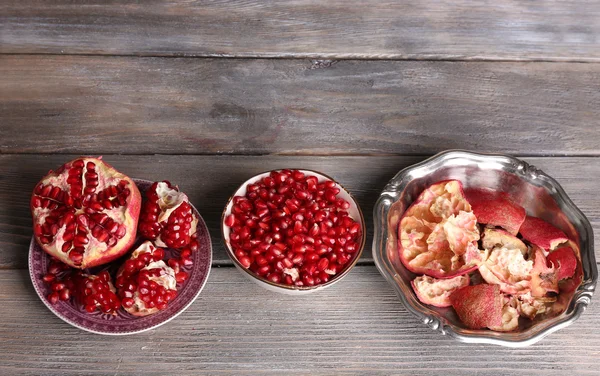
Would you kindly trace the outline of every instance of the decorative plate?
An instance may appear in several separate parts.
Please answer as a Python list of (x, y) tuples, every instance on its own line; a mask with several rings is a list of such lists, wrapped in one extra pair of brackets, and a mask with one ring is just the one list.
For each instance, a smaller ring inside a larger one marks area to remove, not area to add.
[[(47, 308), (64, 321), (78, 328), (94, 333), (106, 335), (124, 335), (138, 333), (152, 329), (164, 324), (176, 317), (191, 305), (201, 292), (209, 276), (212, 260), (212, 247), (209, 232), (203, 219), (192, 204), (193, 210), (198, 217), (197, 234), (200, 246), (197, 252), (192, 253), (193, 265), (181, 268), (188, 273), (189, 277), (178, 290), (178, 295), (165, 310), (143, 317), (137, 317), (129, 314), (122, 308), (114, 315), (97, 312), (90, 314), (85, 311), (84, 306), (79, 304), (72, 299), (68, 301), (60, 301), (54, 305), (49, 302), (47, 296), (51, 293), (50, 288), (41, 278), (47, 273), (50, 257), (37, 243), (33, 237), (30, 244), (29, 257), (29, 268), (31, 280), (38, 295)], [(119, 265), (130, 256), (127, 255), (109, 264), (90, 269), (89, 272), (97, 273), (105, 269)], [(146, 180), (133, 179), (142, 193), (153, 183)], [(180, 251), (165, 248), (165, 258), (178, 257)], [(142, 242), (137, 241), (136, 246)]]

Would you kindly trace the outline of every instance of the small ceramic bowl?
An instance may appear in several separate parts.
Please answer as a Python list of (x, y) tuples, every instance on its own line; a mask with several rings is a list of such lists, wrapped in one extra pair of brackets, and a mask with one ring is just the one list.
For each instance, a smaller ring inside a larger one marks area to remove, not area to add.
[(233, 262), (236, 268), (245, 276), (265, 289), (276, 292), (291, 295), (301, 295), (310, 293), (324, 289), (340, 281), (354, 267), (361, 255), (364, 248), (366, 228), (364, 218), (361, 210), (357, 202), (351, 194), (342, 186), (333, 179), (317, 171), (298, 169), (307, 176), (313, 176), (317, 177), (319, 183), (330, 180), (335, 182), (340, 191), (337, 197), (342, 198), (351, 204), (348, 210), (349, 216), (361, 225), (361, 238), (358, 243), (359, 247), (356, 251), (352, 260), (345, 266), (343, 270), (331, 278), (328, 282), (312, 286), (292, 286), (284, 284), (272, 282), (254, 273), (250, 270), (243, 267), (236, 257), (230, 243), (230, 227), (225, 224), (225, 220), (231, 213), (234, 196), (245, 196), (248, 184), (253, 184), (270, 175), (271, 171), (264, 172), (254, 176), (243, 183), (229, 199), (222, 215), (221, 223), (222, 237), (226, 247), (227, 253)]
[[(555, 180), (540, 170), (519, 159), (505, 155), (482, 154), (458, 150), (451, 150), (439, 154), (399, 172), (384, 189), (374, 209), (375, 228), (373, 246), (374, 261), (380, 272), (393, 287), (407, 309), (431, 328), (462, 342), (473, 343), (486, 343), (514, 347), (528, 346), (540, 340), (547, 335), (571, 324), (578, 318), (589, 304), (597, 282), (598, 274), (594, 252), (592, 227), (586, 217), (573, 203)], [(544, 219), (562, 230), (573, 242), (579, 246), (584, 277), (582, 283), (572, 295), (564, 296), (567, 309), (556, 317), (537, 317), (532, 321), (522, 322), (518, 330), (511, 332), (498, 332), (487, 330), (472, 330), (465, 327), (460, 321), (452, 308), (438, 308), (421, 303), (411, 288), (410, 281), (416, 276), (405, 268), (399, 258), (397, 232), (400, 219), (403, 213), (425, 188), (436, 182), (448, 179), (456, 179), (461, 181), (465, 187), (488, 188), (508, 193), (512, 200), (524, 207), (528, 214)]]

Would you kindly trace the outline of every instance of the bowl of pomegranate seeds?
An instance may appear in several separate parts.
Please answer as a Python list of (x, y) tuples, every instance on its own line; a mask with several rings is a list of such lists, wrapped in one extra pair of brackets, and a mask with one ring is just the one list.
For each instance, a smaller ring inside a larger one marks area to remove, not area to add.
[(273, 291), (289, 294), (305, 294), (328, 287), (342, 279), (356, 263), (362, 252), (365, 242), (365, 222), (357, 202), (348, 191), (328, 176), (315, 171), (282, 169), (261, 173), (249, 179), (238, 188), (225, 207), (222, 218), (222, 233), (228, 254), (238, 269), (245, 275), (263, 287)]
[(590, 303), (598, 278), (591, 225), (585, 216), (573, 203), (555, 180), (535, 167), (512, 156), (484, 154), (457, 150), (444, 152), (399, 172), (384, 189), (374, 209), (374, 230), (373, 257), (380, 272), (394, 288), (407, 309), (431, 328), (462, 342), (495, 344), (512, 347), (528, 346), (577, 320)]

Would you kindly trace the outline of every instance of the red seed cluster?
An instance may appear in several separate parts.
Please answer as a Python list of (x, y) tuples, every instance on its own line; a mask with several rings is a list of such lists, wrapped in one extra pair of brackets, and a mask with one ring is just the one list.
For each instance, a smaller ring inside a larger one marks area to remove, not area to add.
[(234, 196), (231, 214), (225, 218), (225, 225), (231, 228), (230, 241), (235, 256), (243, 267), (272, 282), (298, 286), (310, 286), (326, 283), (343, 269), (355, 256), (360, 247), (361, 235), (361, 225), (349, 216), (350, 203), (338, 196), (340, 190), (334, 181), (328, 180), (320, 182), (316, 176), (308, 176), (297, 170), (282, 170), (273, 172), (254, 184), (248, 184), (246, 196)]

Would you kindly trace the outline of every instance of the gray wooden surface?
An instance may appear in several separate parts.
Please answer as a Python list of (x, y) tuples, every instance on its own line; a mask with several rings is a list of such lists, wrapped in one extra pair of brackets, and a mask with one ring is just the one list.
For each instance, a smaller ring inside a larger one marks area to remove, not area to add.
[(464, 62), (344, 61), (316, 70), (310, 60), (198, 59), (62, 56), (1, 56), (0, 74), (5, 89), (0, 92), (0, 115), (4, 122), (0, 134), (0, 153), (51, 153), (202, 154), (225, 153), (252, 154), (285, 153), (340, 154), (432, 154), (450, 148), (457, 148), (534, 155), (600, 155), (600, 128), (596, 111), (600, 102), (600, 76), (596, 64)]
[(234, 268), (214, 268), (204, 291), (192, 306), (176, 319), (157, 329), (137, 335), (121, 337), (103, 337), (83, 332), (64, 323), (53, 316), (35, 295), (26, 270), (0, 270), (0, 316), (0, 347), (0, 373), (7, 375), (72, 374), (135, 375), (195, 374), (201, 371), (213, 374), (281, 374), (287, 372), (298, 374), (397, 374), (416, 375), (433, 374), (456, 375), (533, 375), (598, 374), (599, 317), (600, 300), (594, 300), (591, 307), (575, 324), (548, 337), (538, 344), (525, 349), (510, 349), (480, 345), (464, 345), (434, 332), (407, 312), (374, 266), (357, 266), (346, 278), (330, 288), (309, 296), (292, 297), (269, 292), (249, 282)]
[(418, 59), (559, 60), (598, 61), (600, 57), (600, 3), (592, 0), (555, 0), (539, 2), (502, 0), (418, 1), (331, 0), (325, 1), (300, 0), (198, 1), (177, 0), (171, 1), (149, 0), (141, 2), (133, 0), (104, 1), (68, 1), (4, 0), (0, 5), (0, 42), (5, 53), (25, 53), (207, 56)]
[[(456, 148), (509, 153), (520, 156), (556, 178), (593, 224), (596, 244), (600, 244), (600, 105), (600, 3), (593, 1), (403, 1), (189, 1), (185, 0), (117, 1), (0, 1), (0, 323), (0, 375), (38, 375), (293, 374), (596, 375), (600, 369), (599, 298), (576, 323), (523, 350), (461, 344), (436, 333), (410, 315), (375, 268), (371, 255), (373, 205), (385, 183), (398, 171), (441, 150)], [(99, 155), (131, 177), (171, 180), (186, 191), (207, 222), (214, 246), (214, 267), (203, 293), (183, 314), (162, 327), (137, 335), (113, 338), (86, 333), (63, 322), (46, 309), (33, 290), (27, 268), (28, 245), (32, 234), (28, 197), (36, 182), (48, 171), (80, 154)], [(241, 182), (257, 172), (286, 166), (317, 169), (337, 179), (356, 196), (368, 220), (367, 246), (358, 265), (343, 281), (322, 292), (299, 298), (271, 293), (247, 281), (232, 265), (223, 248), (217, 223), (227, 198)]]

